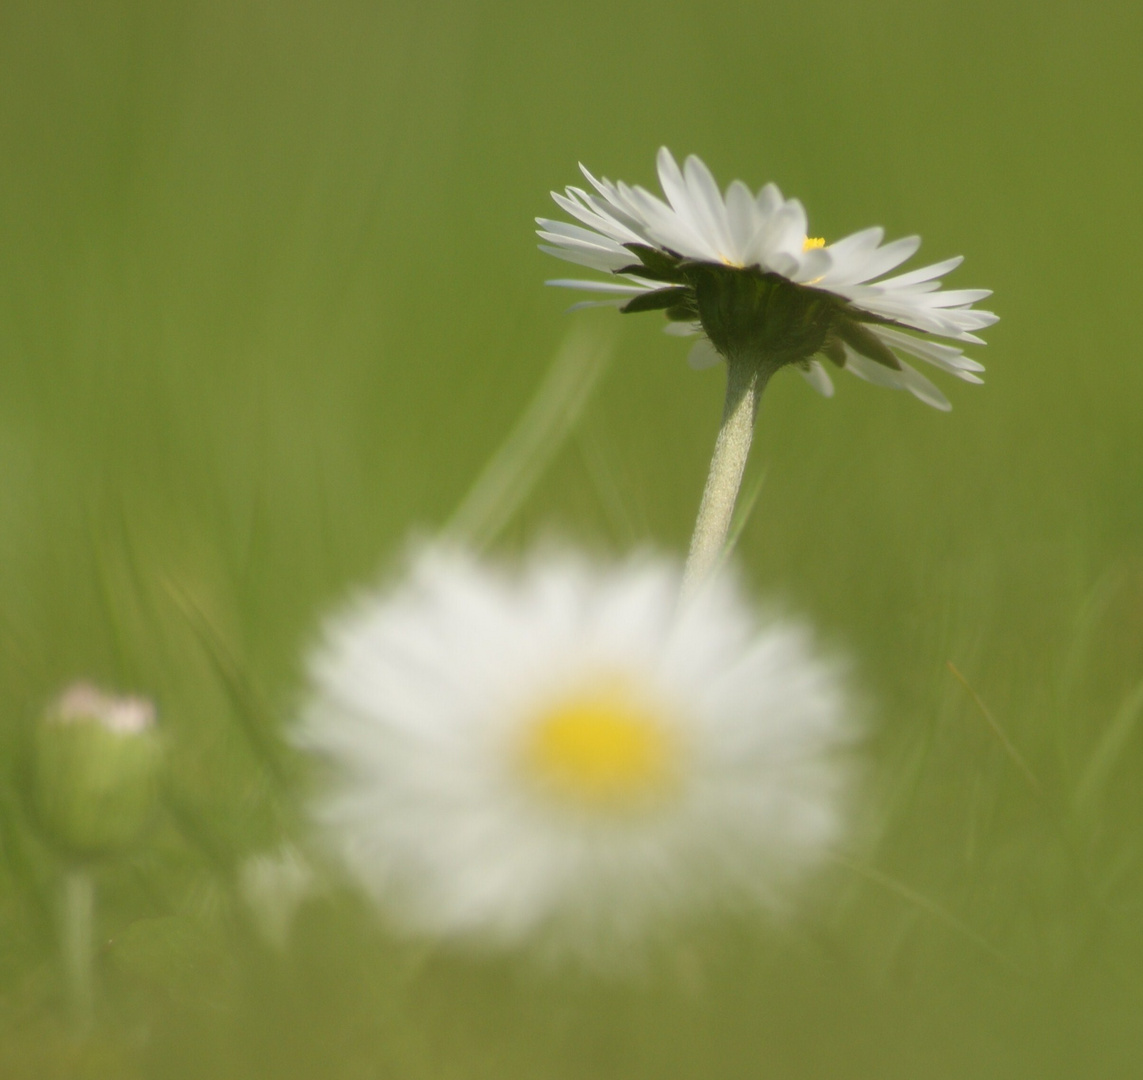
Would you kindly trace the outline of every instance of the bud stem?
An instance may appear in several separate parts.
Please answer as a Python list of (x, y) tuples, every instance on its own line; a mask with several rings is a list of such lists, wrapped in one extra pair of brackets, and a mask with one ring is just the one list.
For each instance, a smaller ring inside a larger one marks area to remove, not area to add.
[(750, 357), (730, 358), (727, 363), (727, 388), (723, 414), (684, 572), (682, 591), (684, 596), (691, 594), (718, 566), (721, 561), (752, 439), (761, 396), (772, 372), (771, 368)]
[(90, 871), (84, 869), (74, 868), (65, 873), (63, 882), (61, 944), (69, 1004), (77, 1030), (84, 1034), (91, 1025), (94, 1004), (93, 963), (95, 887)]

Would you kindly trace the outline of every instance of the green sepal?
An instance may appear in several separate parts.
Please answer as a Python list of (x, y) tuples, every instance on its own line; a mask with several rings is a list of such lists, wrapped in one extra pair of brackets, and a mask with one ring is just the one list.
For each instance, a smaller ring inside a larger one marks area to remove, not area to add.
[(689, 291), (686, 287), (674, 286), (637, 295), (619, 310), (623, 313), (636, 313), (640, 312), (675, 308), (680, 302), (685, 300)]
[(692, 297), (688, 295), (685, 301), (666, 309), (664, 313), (668, 321), (681, 322), (699, 322), (699, 315), (697, 307), (694, 303)]
[(703, 329), (716, 350), (725, 357), (750, 357), (770, 370), (806, 359), (820, 350), (827, 339), (836, 308), (831, 294), (800, 286), (774, 273), (705, 263), (692, 263), (685, 267)]
[(685, 279), (680, 270), (680, 260), (662, 250), (639, 244), (624, 244), (640, 261), (614, 272), (622, 274), (635, 274), (653, 280), (681, 284)]
[(856, 351), (862, 355), (893, 370), (901, 370), (901, 361), (876, 335), (862, 325), (844, 318), (837, 318), (834, 323), (834, 332)]
[(666, 273), (655, 270), (651, 270), (639, 264), (630, 264), (612, 272), (618, 275), (634, 275), (652, 281), (661, 282), (667, 284), (680, 284), (684, 280), (680, 274), (676, 272)]
[(827, 338), (820, 351), (830, 361), (839, 368), (844, 368), (846, 360), (844, 348), (842, 341), (833, 336)]
[(623, 246), (640, 260), (614, 272), (623, 275), (633, 275), (666, 285), (636, 296), (619, 309), (625, 313), (661, 310), (673, 322), (699, 322), (715, 349), (724, 356), (750, 356), (772, 370), (789, 363), (802, 363), (819, 351), (837, 367), (845, 367), (847, 345), (859, 354), (896, 371), (901, 369), (900, 359), (866, 324), (894, 324), (894, 320), (861, 310), (831, 292), (792, 282), (778, 274), (756, 268), (740, 268), (688, 258), (646, 244), (632, 243)]

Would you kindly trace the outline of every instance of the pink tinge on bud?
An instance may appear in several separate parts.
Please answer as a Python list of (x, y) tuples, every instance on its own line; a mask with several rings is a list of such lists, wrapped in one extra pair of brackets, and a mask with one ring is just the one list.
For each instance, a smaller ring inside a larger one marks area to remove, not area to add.
[(104, 692), (90, 682), (81, 681), (72, 685), (62, 693), (49, 714), (57, 723), (71, 723), (87, 721), (95, 721), (108, 731), (120, 734), (139, 734), (152, 728), (155, 724), (156, 712), (154, 704), (148, 699), (134, 696), (115, 696)]

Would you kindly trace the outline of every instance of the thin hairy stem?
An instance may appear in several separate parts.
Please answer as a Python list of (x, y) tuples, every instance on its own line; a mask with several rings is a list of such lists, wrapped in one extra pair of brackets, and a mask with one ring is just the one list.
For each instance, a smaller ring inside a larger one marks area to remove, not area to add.
[(727, 538), (752, 439), (761, 396), (772, 371), (751, 358), (728, 360), (727, 390), (722, 420), (699, 510), (684, 573), (683, 590), (684, 596), (692, 592), (718, 567)]

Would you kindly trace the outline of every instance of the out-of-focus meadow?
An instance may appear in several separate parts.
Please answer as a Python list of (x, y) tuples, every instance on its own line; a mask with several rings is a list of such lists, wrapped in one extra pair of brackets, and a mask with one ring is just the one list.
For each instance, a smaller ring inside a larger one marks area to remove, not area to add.
[[(1143, 370), (1138, 361), (1143, 9), (1133, 3), (605, 4), (430, 2), (415, 4), (6, 0), (0, 12), (0, 1068), (3, 1078), (625, 1078), (1138, 1077), (1143, 979)], [(303, 655), (324, 612), (400, 553), (412, 532), (442, 525), (529, 400), (573, 323), (614, 338), (614, 359), (576, 429), (496, 545), (507, 552), (554, 532), (602, 551), (686, 547), (721, 406), (722, 374), (691, 371), (657, 317), (564, 312), (573, 298), (541, 283), (568, 270), (535, 249), (532, 227), (582, 161), (599, 174), (652, 186), (658, 145), (703, 156), (721, 182), (774, 180), (808, 205), (812, 232), (832, 239), (871, 224), (925, 237), (920, 259), (967, 255), (951, 286), (994, 288), (984, 388), (940, 380), (955, 404), (950, 415), (841, 374), (830, 402), (783, 374), (766, 395), (751, 472), (765, 481), (738, 551), (751, 588), (809, 617), (851, 661), (871, 722), (860, 838), (781, 931), (751, 914), (695, 928), (632, 979), (606, 980), (397, 940), (363, 902), (337, 891), (304, 904), (284, 952), (265, 945), (237, 896), (238, 866), (298, 831), (300, 776), (277, 742), (302, 693)], [(99, 869), (97, 1026), (82, 1036), (67, 1017), (53, 916), (58, 867), (26, 807), (28, 729), (46, 702), (79, 676), (157, 700), (168, 755), (162, 814), (143, 848)]]

